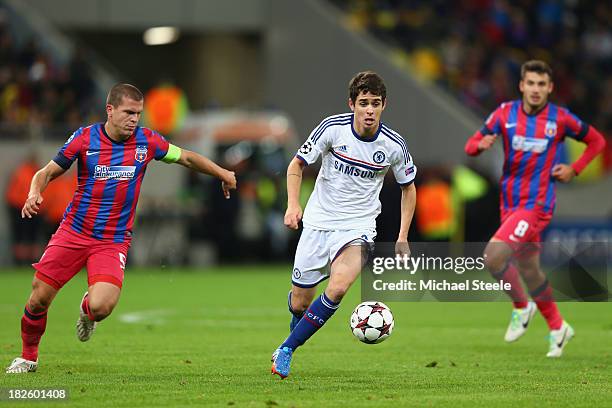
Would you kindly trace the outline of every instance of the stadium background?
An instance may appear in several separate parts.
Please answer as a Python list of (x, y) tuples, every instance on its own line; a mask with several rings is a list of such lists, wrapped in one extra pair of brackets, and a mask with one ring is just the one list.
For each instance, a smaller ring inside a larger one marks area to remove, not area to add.
[[(130, 81), (148, 93), (144, 123), (160, 130), (179, 145), (196, 149), (237, 170), (241, 188), (228, 203), (219, 198), (212, 180), (192, 175), (175, 166), (152, 165), (144, 184), (130, 262), (140, 265), (207, 265), (219, 262), (289, 260), (296, 237), (282, 228), (285, 199), (283, 172), (294, 150), (324, 116), (346, 110), (347, 80), (360, 69), (375, 69), (387, 80), (390, 102), (383, 119), (404, 136), (419, 167), (420, 198), (412, 240), (446, 239), (484, 241), (495, 226), (500, 153), (484, 155), (471, 163), (461, 150), (465, 141), (481, 124), (485, 115), (502, 101), (517, 98), (518, 67), (528, 56), (548, 60), (555, 70), (556, 89), (553, 98), (609, 136), (612, 100), (610, 8), (599, 2), (526, 1), (516, 5), (504, 1), (428, 2), (392, 1), (308, 1), (295, 4), (281, 1), (174, 2), (104, 1), (82, 2), (61, 1), (5, 1), (1, 3), (2, 60), (0, 82), (1, 169), (0, 188), (7, 192), (12, 171), (34, 152), (40, 165), (47, 162), (65, 138), (80, 125), (104, 119), (104, 95), (112, 82)], [(601, 157), (572, 185), (560, 186), (556, 222), (568, 237), (577, 233), (610, 234), (612, 191), (609, 171), (610, 146), (606, 157)], [(384, 211), (379, 221), (380, 241), (392, 241), (397, 227), (398, 190), (391, 179), (383, 192)], [(175, 26), (181, 34), (172, 44), (149, 46), (143, 43), (143, 31), (154, 26)], [(11, 232), (8, 212), (0, 214), (0, 264), (11, 264)], [(38, 244), (43, 244), (60, 216), (56, 214), (38, 233)], [(568, 161), (576, 157), (573, 144), (566, 151)], [(305, 186), (305, 198), (312, 184), (313, 172)], [(591, 225), (599, 225), (599, 231), (588, 231)]]
[[(446, 1), (303, 0), (295, 3), (281, 0), (221, 1), (106, 0), (74, 1), (0, 0), (0, 189), (5, 195), (5, 211), (0, 211), (0, 280), (2, 288), (2, 355), (7, 361), (18, 347), (18, 317), (31, 274), (30, 267), (14, 268), (37, 258), (57, 222), (71, 187), (70, 178), (47, 194), (45, 205), (53, 208), (39, 226), (14, 224), (9, 195), (33, 172), (27, 161), (34, 158), (39, 166), (47, 162), (74, 129), (104, 118), (104, 98), (109, 86), (118, 81), (134, 83), (146, 93), (145, 124), (163, 131), (171, 141), (209, 156), (237, 171), (239, 189), (228, 202), (222, 199), (217, 183), (189, 173), (182, 167), (153, 163), (143, 184), (128, 270), (135, 284), (124, 295), (118, 312), (161, 308), (144, 327), (148, 334), (160, 331), (156, 323), (164, 320), (171, 340), (193, 354), (167, 350), (172, 362), (152, 360), (174, 374), (192, 365), (220, 376), (218, 403), (249, 401), (249, 396), (232, 397), (236, 383), (226, 379), (221, 356), (200, 364), (194, 354), (221, 355), (223, 345), (233, 341), (244, 359), (250, 353), (270, 354), (267, 333), (285, 329), (284, 301), (291, 258), (298, 236), (282, 227), (285, 204), (284, 170), (295, 149), (324, 116), (346, 111), (347, 83), (354, 72), (373, 68), (386, 79), (389, 105), (382, 119), (404, 136), (419, 168), (417, 217), (409, 238), (414, 241), (485, 241), (496, 227), (501, 149), (469, 162), (462, 145), (500, 101), (517, 98), (518, 68), (526, 58), (540, 58), (550, 62), (556, 75), (553, 101), (564, 104), (608, 137), (608, 151), (571, 185), (558, 186), (557, 212), (547, 236), (555, 240), (610, 240), (612, 229), (611, 131), (612, 127), (612, 9), (606, 2), (537, 0), (515, 2), (486, 0)], [(420, 395), (442, 394), (460, 405), (495, 401), (510, 404), (496, 391), (511, 391), (495, 373), (500, 365), (510, 374), (525, 370), (513, 360), (495, 360), (502, 352), (487, 343), (498, 337), (492, 327), (505, 325), (506, 315), (497, 320), (475, 305), (448, 308), (444, 305), (395, 305), (396, 315), (407, 317), (408, 334), (399, 332), (385, 351), (390, 359), (402, 353), (410, 363), (388, 370), (389, 381), (409, 373), (422, 380)], [(609, 344), (610, 323), (597, 321), (592, 313), (610, 314), (598, 305), (576, 305), (573, 316), (581, 319), (585, 346), (569, 364), (563, 382), (542, 374), (543, 390), (524, 395), (523, 406), (548, 396), (546, 390), (558, 392), (555, 402), (580, 402), (580, 395), (563, 392), (566, 384), (581, 383), (593, 406), (610, 399), (609, 375), (596, 370), (610, 366), (609, 354), (598, 360)], [(61, 348), (84, 282), (82, 275), (56, 300), (56, 314), (43, 344)], [(226, 319), (181, 332), (189, 322), (179, 310), (202, 306), (186, 294), (194, 287), (218, 287), (218, 293), (207, 296), (207, 309)], [(399, 190), (391, 177), (382, 192), (383, 213), (379, 219), (379, 241), (393, 241), (399, 219)], [(479, 373), (462, 371), (432, 380), (419, 371), (431, 354), (448, 366), (475, 367), (490, 357), (497, 363)], [(105, 323), (108, 338), (99, 339), (119, 354), (140, 332), (117, 317)], [(250, 304), (261, 303), (272, 312), (272, 323), (254, 328), (259, 338), (250, 343), (238, 339), (251, 317)], [(253, 273), (261, 279), (237, 307), (240, 321), (233, 323), (225, 294)], [(171, 44), (151, 46), (143, 44), (143, 31), (156, 26), (175, 26), (181, 35)], [(193, 334), (203, 335), (229, 322), (228, 334), (199, 345), (191, 344)], [(166, 348), (165, 338), (153, 336), (129, 360), (140, 367), (146, 347)], [(138, 370), (132, 387), (122, 393), (135, 395), (156, 382)], [(85, 359), (85, 373), (106, 361), (69, 347), (63, 352)], [(322, 338), (350, 340), (343, 322), (323, 333)], [(269, 405), (276, 405), (266, 382), (257, 384), (254, 393)], [(342, 367), (345, 357), (326, 345), (310, 350), (336, 358)], [(542, 340), (527, 340), (520, 350), (534, 349), (533, 356), (541, 354)], [(58, 382), (70, 383), (71, 368), (60, 362)], [(458, 359), (443, 341), (450, 340), (467, 352)], [(465, 399), (457, 400), (448, 384), (467, 388)], [(499, 380), (486, 397), (476, 383)], [(304, 202), (314, 182), (314, 168), (304, 181)], [(568, 144), (565, 154), (570, 161), (579, 154), (579, 146)], [(376, 406), (388, 398), (374, 393), (366, 397)], [(108, 360), (106, 369), (122, 369), (123, 360)], [(326, 377), (321, 367), (308, 366), (306, 373)], [(461, 332), (467, 327), (479, 333), (477, 341)], [(358, 301), (358, 291), (351, 292), (348, 309)], [(370, 359), (378, 359), (375, 351), (358, 349)], [(533, 372), (548, 373), (551, 367), (540, 365)], [(381, 393), (395, 395), (394, 387), (386, 385)], [(342, 387), (363, 386), (349, 378)], [(346, 349), (355, 360), (365, 355)], [(15, 249), (15, 230), (23, 237)], [(472, 316), (487, 328), (475, 328)], [(387, 370), (380, 360), (373, 370)], [(506, 313), (500, 304), (488, 309)], [(529, 383), (517, 379), (517, 390)], [(106, 381), (100, 371), (93, 381)], [(169, 317), (162, 308), (175, 308)], [(95, 395), (104, 402), (104, 389)], [(49, 360), (62, 361), (60, 352)], [(414, 387), (405, 379), (400, 387)], [(238, 385), (250, 389), (249, 381)], [(439, 316), (454, 316), (450, 322)]]

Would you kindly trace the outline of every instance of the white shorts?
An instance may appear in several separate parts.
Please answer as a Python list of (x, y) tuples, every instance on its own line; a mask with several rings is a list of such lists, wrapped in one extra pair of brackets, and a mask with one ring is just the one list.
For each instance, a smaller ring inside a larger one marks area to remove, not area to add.
[(376, 234), (376, 229), (342, 230), (328, 231), (311, 229), (304, 226), (296, 251), (292, 276), (292, 283), (298, 287), (307, 288), (313, 287), (325, 279), (329, 278), (330, 267), (333, 262), (347, 246), (360, 245), (367, 244), (369, 250), (373, 249), (374, 241)]

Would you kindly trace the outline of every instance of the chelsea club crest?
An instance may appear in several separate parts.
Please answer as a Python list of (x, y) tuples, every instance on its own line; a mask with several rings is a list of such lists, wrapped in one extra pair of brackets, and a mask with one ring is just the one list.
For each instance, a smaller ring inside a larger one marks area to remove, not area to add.
[(148, 151), (146, 146), (137, 146), (135, 152), (135, 160), (141, 163), (142, 163), (146, 160), (147, 156), (147, 151)]
[(376, 151), (373, 155), (373, 159), (376, 164), (380, 164), (381, 163), (385, 160), (386, 156), (384, 152), (380, 151)]

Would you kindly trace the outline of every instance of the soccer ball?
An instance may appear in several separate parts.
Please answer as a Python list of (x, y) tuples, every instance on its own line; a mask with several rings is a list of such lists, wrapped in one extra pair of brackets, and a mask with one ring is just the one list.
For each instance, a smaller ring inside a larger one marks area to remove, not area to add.
[(353, 335), (363, 342), (369, 344), (374, 344), (382, 342), (391, 335), (394, 327), (394, 318), (389, 308), (382, 302), (369, 301), (359, 304), (354, 310), (350, 319), (350, 327)]

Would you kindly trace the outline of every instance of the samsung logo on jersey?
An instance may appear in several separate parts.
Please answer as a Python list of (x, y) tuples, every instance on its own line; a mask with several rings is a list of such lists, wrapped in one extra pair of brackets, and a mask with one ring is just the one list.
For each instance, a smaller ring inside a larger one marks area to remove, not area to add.
[(114, 166), (96, 165), (95, 168), (94, 178), (104, 180), (111, 179), (124, 180), (128, 180), (134, 178), (136, 166)]
[(526, 137), (517, 135), (512, 138), (512, 149), (527, 152), (541, 153), (545, 151), (548, 145), (548, 139), (539, 139)]
[(334, 163), (334, 168), (342, 173), (356, 177), (367, 178), (372, 178), (372, 179), (376, 177), (376, 172), (358, 168), (354, 166), (350, 166), (335, 160)]

